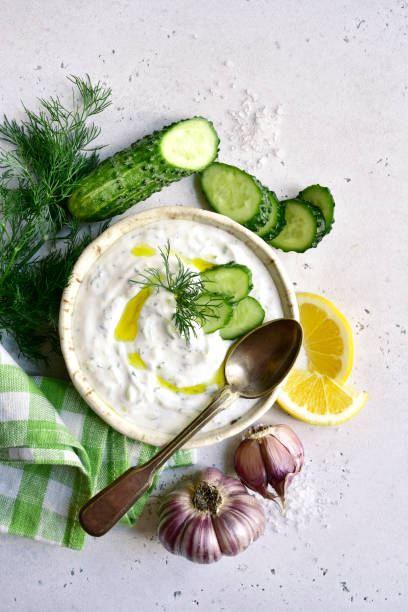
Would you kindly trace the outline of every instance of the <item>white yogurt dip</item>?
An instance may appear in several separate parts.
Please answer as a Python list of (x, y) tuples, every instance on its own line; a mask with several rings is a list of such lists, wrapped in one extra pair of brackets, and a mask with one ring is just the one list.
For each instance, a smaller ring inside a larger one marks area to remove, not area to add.
[[(224, 358), (232, 342), (222, 339), (218, 331), (206, 335), (198, 325), (188, 345), (184, 337), (179, 336), (172, 321), (175, 305), (174, 295), (162, 289), (149, 295), (148, 291), (129, 281), (140, 279), (139, 274), (152, 267), (164, 268), (159, 251), (169, 240), (172, 253), (177, 253), (186, 267), (198, 272), (207, 264), (223, 264), (232, 261), (246, 265), (252, 272), (254, 286), (250, 294), (260, 302), (265, 311), (265, 321), (284, 316), (279, 295), (269, 272), (248, 246), (227, 232), (213, 226), (186, 220), (168, 220), (152, 223), (124, 235), (103, 253), (84, 277), (75, 302), (72, 330), (74, 348), (80, 366), (91, 385), (103, 401), (119, 414), (143, 428), (162, 432), (171, 435), (176, 433), (207, 405), (211, 396), (222, 382), (220, 378)], [(239, 399), (229, 408), (215, 417), (205, 429), (211, 430), (224, 425), (244, 414), (254, 401)], [(171, 267), (177, 265), (176, 257), (170, 256)]]

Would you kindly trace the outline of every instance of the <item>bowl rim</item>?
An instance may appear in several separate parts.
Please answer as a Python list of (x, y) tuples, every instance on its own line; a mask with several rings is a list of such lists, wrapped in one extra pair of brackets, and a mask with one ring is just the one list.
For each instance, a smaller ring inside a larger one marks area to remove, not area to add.
[[(70, 378), (76, 389), (92, 410), (114, 429), (130, 438), (157, 446), (161, 446), (174, 437), (152, 429), (144, 428), (123, 416), (105, 402), (91, 385), (82, 371), (75, 353), (71, 325), (77, 295), (83, 279), (89, 270), (106, 250), (124, 235), (131, 231), (158, 221), (169, 220), (187, 220), (214, 226), (231, 234), (247, 245), (266, 267), (274, 282), (279, 296), (284, 317), (294, 318), (299, 321), (299, 313), (294, 289), (281, 262), (273, 249), (261, 238), (243, 226), (223, 215), (207, 210), (180, 205), (151, 208), (126, 217), (111, 226), (90, 243), (82, 253), (75, 264), (68, 284), (62, 294), (59, 319), (59, 333), (62, 352)], [(285, 379), (271, 394), (259, 400), (241, 416), (228, 424), (213, 430), (196, 434), (183, 448), (196, 448), (213, 444), (237, 434), (263, 416), (273, 404)]]

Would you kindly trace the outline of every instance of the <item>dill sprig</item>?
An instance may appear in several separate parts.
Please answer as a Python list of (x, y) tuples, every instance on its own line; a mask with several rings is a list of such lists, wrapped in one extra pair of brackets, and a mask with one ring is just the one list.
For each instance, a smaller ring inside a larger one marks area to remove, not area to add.
[(173, 272), (170, 267), (170, 260), (171, 250), (170, 243), (168, 240), (165, 248), (159, 250), (164, 265), (164, 269), (153, 267), (146, 269), (145, 273), (139, 273), (140, 280), (131, 280), (131, 282), (158, 290), (163, 288), (175, 295), (176, 309), (172, 316), (176, 330), (189, 344), (192, 334), (196, 337), (196, 324), (203, 326), (208, 319), (217, 316), (217, 309), (223, 300), (215, 295), (202, 300), (198, 300), (204, 293), (200, 274), (185, 267), (179, 256), (175, 255), (177, 262), (177, 269)]
[[(78, 224), (70, 217), (64, 202), (71, 194), (79, 180), (97, 166), (99, 146), (91, 145), (100, 133), (100, 128), (88, 120), (103, 111), (110, 103), (111, 90), (100, 83), (93, 85), (88, 74), (84, 79), (74, 76), (68, 77), (73, 84), (71, 108), (67, 108), (58, 96), (39, 100), (40, 110), (36, 113), (24, 107), (26, 118), (19, 123), (4, 117), (0, 127), (0, 140), (5, 144), (0, 151), (0, 330), (6, 330), (16, 341), (22, 355), (32, 359), (44, 358), (41, 347), (46, 335), (45, 331), (49, 326), (56, 331), (60, 296), (76, 258), (90, 240), (90, 235), (80, 238), (78, 234)], [(39, 258), (41, 247), (54, 248), (57, 240), (64, 247)], [(44, 303), (49, 299), (49, 309)]]

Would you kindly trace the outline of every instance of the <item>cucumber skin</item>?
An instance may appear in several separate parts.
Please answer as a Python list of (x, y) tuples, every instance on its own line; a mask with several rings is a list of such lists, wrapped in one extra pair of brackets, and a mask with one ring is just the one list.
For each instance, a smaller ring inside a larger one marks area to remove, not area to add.
[(279, 201), (274, 191), (269, 190), (269, 199), (272, 198), (278, 207), (278, 211), (277, 220), (274, 226), (268, 231), (262, 234), (262, 225), (255, 233), (266, 241), (272, 240), (274, 238), (280, 233), (286, 224), (285, 213), (285, 207), (283, 203)]
[(312, 207), (313, 207), (313, 211), (317, 221), (317, 228), (315, 240), (313, 241), (312, 248), (315, 248), (318, 244), (323, 238), (326, 234), (326, 224), (324, 216), (320, 208), (313, 204), (299, 198), (303, 202), (307, 204)]
[(323, 191), (327, 197), (330, 202), (331, 206), (330, 216), (328, 218), (324, 215), (326, 224), (325, 235), (330, 232), (335, 221), (334, 218), (334, 214), (335, 202), (332, 194), (329, 188), (322, 186), (318, 184), (313, 184), (300, 191), (297, 197), (314, 205), (320, 207), (312, 201), (312, 198), (308, 199), (308, 190), (316, 189), (318, 191)]
[[(320, 209), (316, 206), (300, 198), (292, 198), (281, 202), (285, 207), (287, 203), (291, 202), (295, 202), (303, 205), (308, 207), (308, 208), (316, 219), (316, 233), (313, 242), (311, 243), (303, 249), (286, 249), (276, 245), (272, 243), (273, 241), (268, 242), (272, 247), (277, 248), (285, 252), (295, 252), (302, 253), (311, 248), (315, 248), (325, 235), (325, 222), (324, 217)], [(274, 237), (278, 239), (278, 236)]]
[(270, 213), (272, 206), (271, 202), (269, 198), (269, 190), (264, 186), (261, 183), (257, 178), (247, 173), (246, 174), (252, 178), (260, 190), (261, 194), (261, 201), (258, 213), (243, 225), (248, 229), (255, 232), (259, 230), (263, 226), (267, 223)]
[[(106, 159), (94, 170), (88, 175), (82, 179), (68, 201), (68, 208), (72, 216), (82, 221), (99, 221), (123, 213), (131, 206), (146, 199), (156, 192), (175, 181), (192, 174), (197, 171), (178, 168), (169, 164), (162, 155), (160, 151), (160, 144), (164, 134), (176, 125), (186, 120), (182, 120), (173, 123), (142, 138), (132, 144), (127, 148)], [(219, 140), (217, 135), (217, 146), (214, 157), (208, 165), (218, 156)], [(216, 132), (212, 123), (205, 119), (212, 129)], [(204, 119), (203, 117), (193, 117), (193, 119)]]

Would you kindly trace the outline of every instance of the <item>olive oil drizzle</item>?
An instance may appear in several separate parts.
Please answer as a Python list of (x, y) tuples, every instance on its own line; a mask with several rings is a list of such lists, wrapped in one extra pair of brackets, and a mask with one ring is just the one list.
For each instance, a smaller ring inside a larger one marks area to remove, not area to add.
[(138, 322), (143, 305), (152, 293), (152, 289), (149, 286), (140, 290), (137, 295), (126, 304), (118, 324), (117, 325), (114, 334), (115, 339), (119, 341), (125, 341), (127, 342), (135, 340), (138, 332)]
[(140, 355), (139, 352), (131, 352), (133, 353), (128, 353), (127, 358), (129, 364), (138, 369), (147, 369), (147, 366)]
[[(170, 254), (174, 256), (179, 258), (183, 263), (192, 265), (196, 268), (201, 272), (214, 267), (215, 263), (198, 257), (190, 259), (179, 253), (171, 251)], [(156, 248), (144, 243), (140, 243), (135, 245), (131, 250), (131, 252), (134, 256), (147, 257), (151, 257), (157, 253), (157, 249)]]
[(131, 253), (135, 256), (151, 257), (157, 253), (157, 249), (146, 244), (142, 243), (138, 244), (137, 244), (132, 248)]
[(186, 386), (180, 387), (166, 380), (158, 375), (157, 380), (160, 386), (174, 393), (178, 394), (193, 395), (203, 393), (206, 391), (209, 386), (218, 385), (216, 386), (221, 387), (225, 383), (224, 372), (224, 362), (223, 362), (211, 379), (207, 382), (201, 383), (191, 386)]

